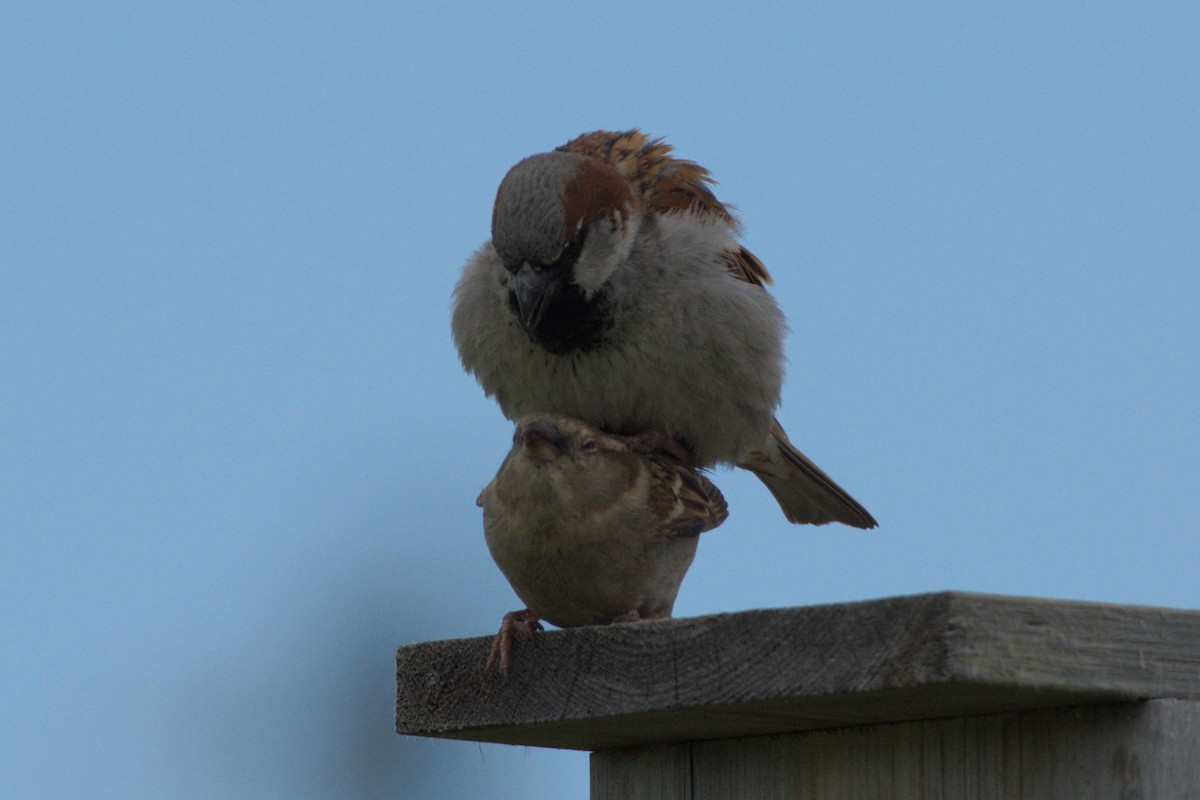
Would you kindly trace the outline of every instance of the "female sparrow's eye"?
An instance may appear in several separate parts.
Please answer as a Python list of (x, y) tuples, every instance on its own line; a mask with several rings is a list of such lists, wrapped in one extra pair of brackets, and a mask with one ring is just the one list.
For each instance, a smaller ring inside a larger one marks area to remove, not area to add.
[(581, 452), (588, 453), (596, 451), (597, 447), (595, 440), (586, 440), (581, 443), (580, 448)]

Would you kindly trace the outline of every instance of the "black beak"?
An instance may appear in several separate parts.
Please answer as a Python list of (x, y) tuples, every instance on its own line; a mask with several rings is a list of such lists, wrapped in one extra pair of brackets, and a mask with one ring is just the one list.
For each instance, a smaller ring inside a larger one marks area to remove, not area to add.
[(553, 298), (561, 284), (562, 274), (559, 270), (537, 270), (528, 262), (524, 262), (521, 266), (511, 277), (511, 288), (519, 321), (526, 330), (531, 332), (537, 329), (543, 317), (552, 304)]

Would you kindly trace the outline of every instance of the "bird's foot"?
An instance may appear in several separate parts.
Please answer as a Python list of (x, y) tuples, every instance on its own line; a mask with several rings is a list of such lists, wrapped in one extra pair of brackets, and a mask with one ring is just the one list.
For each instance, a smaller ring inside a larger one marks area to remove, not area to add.
[(657, 430), (648, 430), (635, 434), (618, 436), (634, 453), (653, 455), (663, 455), (686, 467), (694, 467), (694, 457), (690, 449), (678, 441)]
[(504, 615), (499, 631), (494, 639), (485, 667), (485, 676), (490, 674), (494, 668), (498, 666), (500, 673), (508, 677), (514, 633), (520, 631), (536, 644), (536, 633), (544, 630), (537, 616), (527, 608), (523, 610), (509, 612)]

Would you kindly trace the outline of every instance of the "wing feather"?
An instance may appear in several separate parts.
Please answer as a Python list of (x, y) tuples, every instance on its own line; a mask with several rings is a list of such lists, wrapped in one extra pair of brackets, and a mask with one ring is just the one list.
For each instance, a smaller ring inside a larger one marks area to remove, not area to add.
[[(679, 159), (671, 155), (672, 147), (661, 139), (651, 139), (635, 128), (624, 132), (598, 131), (582, 135), (556, 149), (562, 151), (599, 159), (614, 167), (628, 182), (645, 210), (653, 213), (686, 212), (715, 216), (729, 225), (735, 235), (740, 231), (740, 224), (731, 207), (717, 200), (710, 187), (716, 184), (707, 169), (689, 160)], [(727, 269), (739, 279), (758, 285), (771, 284), (771, 278), (763, 263), (743, 246), (723, 254)]]
[(720, 490), (706, 477), (695, 470), (661, 457), (646, 457), (651, 470), (650, 504), (660, 521), (659, 528), (669, 536), (694, 536), (717, 527), (728, 518), (728, 506)]

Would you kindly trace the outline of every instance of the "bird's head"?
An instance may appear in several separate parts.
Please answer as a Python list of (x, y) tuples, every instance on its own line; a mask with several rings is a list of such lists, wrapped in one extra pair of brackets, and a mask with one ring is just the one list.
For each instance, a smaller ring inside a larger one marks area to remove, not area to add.
[(547, 483), (564, 502), (579, 508), (606, 506), (613, 502), (631, 485), (637, 470), (636, 457), (619, 438), (607, 434), (577, 419), (557, 414), (537, 413), (524, 416), (518, 423), (514, 435), (513, 457), (518, 459), (523, 480), (533, 483)]
[(531, 156), (516, 164), (503, 179), (497, 192), (492, 219), (492, 244), (509, 274), (510, 306), (522, 326), (534, 340), (558, 352), (584, 347), (603, 332), (602, 322), (597, 317), (603, 305), (604, 288), (620, 264), (630, 253), (638, 227), (637, 201), (628, 181), (610, 163), (573, 153), (553, 152)]
[(517, 424), (514, 434), (514, 448), (519, 450), (525, 459), (548, 464), (564, 461), (580, 462), (598, 459), (614, 453), (628, 452), (628, 448), (616, 437), (611, 436), (576, 418), (550, 413), (534, 413), (523, 416)]

